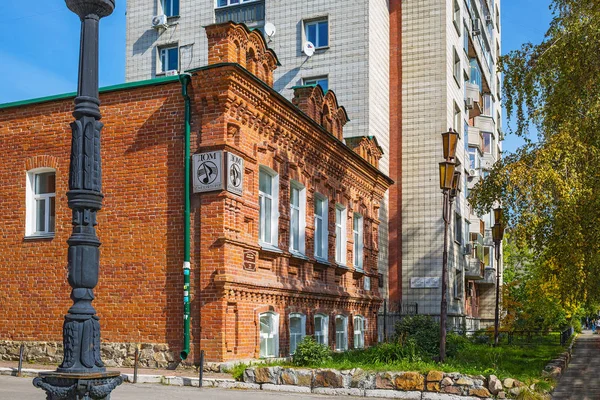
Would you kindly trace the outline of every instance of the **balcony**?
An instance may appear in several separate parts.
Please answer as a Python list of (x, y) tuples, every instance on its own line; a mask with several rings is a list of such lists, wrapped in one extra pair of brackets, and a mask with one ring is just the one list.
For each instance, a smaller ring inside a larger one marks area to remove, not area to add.
[(492, 268), (486, 267), (484, 271), (484, 276), (482, 280), (477, 281), (477, 284), (484, 285), (495, 285), (496, 281), (496, 272), (495, 268)]
[(479, 258), (475, 257), (471, 257), (468, 263), (465, 268), (465, 279), (470, 280), (480, 280), (484, 278), (484, 264)]
[(237, 23), (244, 23), (249, 27), (253, 27), (255, 28), (263, 25), (265, 16), (265, 0), (257, 0), (255, 1), (247, 1), (240, 4), (217, 8), (215, 10), (215, 19), (216, 23), (220, 23), (230, 21)]

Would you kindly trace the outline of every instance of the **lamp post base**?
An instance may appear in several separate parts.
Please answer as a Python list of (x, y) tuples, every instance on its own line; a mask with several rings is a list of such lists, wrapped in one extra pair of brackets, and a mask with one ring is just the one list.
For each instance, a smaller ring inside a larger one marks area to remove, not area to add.
[(54, 372), (41, 372), (38, 377), (33, 380), (33, 385), (40, 388), (46, 392), (46, 400), (110, 400), (110, 392), (124, 381), (119, 371), (112, 371), (97, 373), (82, 373), (78, 374)]

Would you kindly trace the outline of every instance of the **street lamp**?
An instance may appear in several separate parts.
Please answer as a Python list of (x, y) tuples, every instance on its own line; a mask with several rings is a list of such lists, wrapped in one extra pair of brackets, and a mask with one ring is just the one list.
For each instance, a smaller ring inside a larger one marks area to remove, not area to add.
[(497, 346), (499, 337), (499, 304), (500, 282), (500, 266), (499, 262), (500, 256), (500, 249), (504, 233), (503, 209), (500, 207), (493, 209), (495, 225), (492, 228), (492, 235), (495, 246), (495, 254), (497, 275), (496, 286), (495, 311), (494, 336), (494, 345)]
[(99, 319), (92, 304), (94, 297), (93, 289), (98, 284), (100, 243), (96, 233), (96, 216), (102, 205), (101, 181), (100, 132), (102, 128), (98, 94), (98, 28), (100, 19), (111, 14), (115, 6), (115, 0), (66, 0), (67, 7), (80, 17), (81, 22), (78, 86), (73, 115), (77, 120), (71, 123), (72, 135), (71, 158), (69, 176), (68, 206), (72, 209), (72, 233), (68, 240), (68, 282), (72, 288), (71, 297), (73, 304), (69, 309), (63, 324), (63, 340), (64, 352), (63, 361), (56, 371), (41, 373), (32, 383), (47, 392), (47, 399), (81, 400), (98, 399), (109, 399), (111, 391), (123, 381), (119, 371), (107, 371), (101, 360), (100, 347), (100, 328)]
[(446, 350), (446, 332), (447, 304), (446, 291), (447, 293), (448, 232), (451, 206), (458, 189), (460, 180), (460, 172), (456, 170), (455, 156), (458, 139), (458, 134), (450, 128), (448, 132), (442, 133), (443, 154), (445, 161), (439, 163), (440, 181), (440, 188), (443, 192), (444, 201), (443, 208), (444, 234), (444, 245), (443, 249), (441, 295), (440, 324), (440, 362), (444, 362)]

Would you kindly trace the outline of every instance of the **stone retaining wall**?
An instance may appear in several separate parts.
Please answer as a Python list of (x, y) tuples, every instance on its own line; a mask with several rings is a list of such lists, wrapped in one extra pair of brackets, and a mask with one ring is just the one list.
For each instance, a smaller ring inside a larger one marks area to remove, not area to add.
[(493, 395), (499, 398), (505, 398), (508, 391), (513, 395), (517, 395), (524, 386), (521, 382), (508, 378), (502, 382), (492, 374), (487, 378), (483, 376), (473, 376), (456, 373), (446, 373), (439, 371), (431, 371), (426, 374), (415, 372), (369, 372), (359, 369), (345, 370), (341, 371), (330, 369), (297, 369), (278, 367), (254, 367), (246, 369), (243, 378), (244, 382), (261, 385), (263, 389), (276, 390), (287, 391), (326, 394), (343, 394), (355, 396), (364, 396), (394, 398), (412, 398), (421, 399), (428, 392), (428, 398), (436, 398), (436, 394), (443, 394), (459, 396), (470, 396), (474, 398), (489, 398)]
[[(101, 353), (102, 359), (107, 367), (133, 367), (134, 363), (136, 346), (139, 346), (139, 361), (138, 366), (141, 368), (166, 368), (177, 359), (175, 353), (169, 350), (168, 344), (158, 344), (144, 343), (137, 345), (133, 343), (101, 343)], [(63, 345), (59, 342), (34, 342), (0, 341), (0, 360), (7, 361), (18, 361), (21, 343), (25, 345), (23, 359), (24, 363), (52, 364), (61, 364), (63, 357)]]

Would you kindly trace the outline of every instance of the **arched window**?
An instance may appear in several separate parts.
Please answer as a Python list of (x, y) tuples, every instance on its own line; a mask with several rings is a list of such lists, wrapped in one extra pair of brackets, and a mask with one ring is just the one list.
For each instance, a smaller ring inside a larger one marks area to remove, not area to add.
[(54, 169), (50, 168), (37, 168), (27, 172), (26, 189), (26, 236), (53, 236), (55, 231), (55, 207), (56, 185), (56, 173)]
[(335, 324), (336, 336), (335, 351), (344, 351), (348, 349), (348, 338), (347, 334), (348, 322), (347, 317), (343, 315), (337, 315), (335, 318)]
[(257, 72), (256, 69), (255, 54), (254, 49), (250, 48), (247, 50), (246, 57), (246, 69), (251, 73), (255, 76)]
[(365, 330), (366, 322), (363, 316), (358, 315), (353, 318), (354, 336), (354, 348), (358, 349), (360, 348), (364, 348), (364, 342)]
[(290, 345), (290, 354), (294, 354), (297, 346), (302, 340), (306, 334), (306, 329), (305, 331), (306, 323), (306, 317), (304, 314), (296, 313), (292, 313), (289, 317), (289, 323)]
[(277, 357), (279, 353), (279, 315), (273, 312), (267, 312), (259, 315), (260, 327), (260, 351), (259, 356), (262, 358), (273, 357)]
[(314, 333), (315, 341), (320, 344), (327, 346), (328, 344), (328, 334), (329, 318), (327, 315), (319, 313), (314, 316), (314, 324), (315, 328)]

